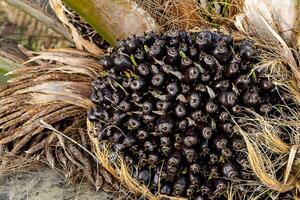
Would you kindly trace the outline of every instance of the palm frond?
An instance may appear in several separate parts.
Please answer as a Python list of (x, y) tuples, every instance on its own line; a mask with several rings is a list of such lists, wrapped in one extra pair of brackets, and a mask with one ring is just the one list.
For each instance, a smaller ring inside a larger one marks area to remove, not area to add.
[[(91, 83), (102, 68), (98, 64), (98, 60), (88, 53), (70, 49), (57, 49), (45, 52), (30, 52), (33, 54), (26, 63), (21, 67), (9, 73), (14, 76), (7, 85), (0, 86), (0, 143), (5, 155), (20, 155), (33, 158), (38, 157), (60, 172), (70, 180), (76, 180), (84, 175), (96, 188), (100, 188), (104, 185), (112, 184), (113, 180), (110, 175), (102, 176), (106, 172), (101, 173), (104, 169), (98, 165), (86, 151), (92, 151), (89, 143), (86, 137), (86, 109), (93, 105), (89, 98), (90, 93)], [(69, 174), (68, 171), (72, 168), (78, 174)], [(74, 145), (72, 141), (80, 141), (80, 147)]]

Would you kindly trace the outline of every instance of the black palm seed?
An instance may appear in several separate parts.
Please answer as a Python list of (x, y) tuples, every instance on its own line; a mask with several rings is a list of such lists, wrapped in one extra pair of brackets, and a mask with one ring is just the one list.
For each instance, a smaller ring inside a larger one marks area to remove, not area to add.
[(119, 105), (119, 109), (124, 112), (128, 112), (129, 111), (131, 107), (130, 102), (129, 103), (127, 99), (125, 99), (121, 101)]
[(159, 160), (158, 155), (150, 154), (148, 157), (148, 164), (152, 167), (154, 167)]
[(185, 31), (179, 31), (179, 36), (182, 42), (184, 42), (188, 37), (188, 33)]
[(249, 49), (247, 50), (242, 54), (240, 55), (243, 57), (248, 60), (256, 60), (256, 54), (254, 50), (253, 49)]
[(228, 67), (225, 68), (224, 75), (228, 78), (235, 78), (239, 73), (239, 65), (235, 63), (231, 63)]
[(104, 56), (100, 61), (100, 65), (106, 70), (107, 70), (113, 67), (114, 64), (112, 59), (108, 56)]
[(173, 193), (177, 196), (183, 195), (182, 194), (185, 190), (187, 186), (187, 178), (183, 176), (179, 177), (175, 182), (173, 188)]
[(170, 138), (165, 136), (166, 137), (161, 137), (160, 139), (162, 147), (163, 146), (170, 146), (171, 143)]
[(117, 54), (114, 59), (114, 64), (116, 69), (120, 71), (125, 71), (123, 70), (131, 69), (132, 67), (132, 65), (130, 59), (124, 55), (120, 54)]
[(111, 138), (110, 136), (110, 141), (114, 143), (118, 143), (122, 141), (121, 140), (125, 137), (124, 136), (121, 132), (115, 132)]
[(249, 106), (253, 106), (257, 105), (260, 101), (261, 100), (259, 94), (255, 92), (247, 92), (243, 97), (243, 101), (245, 104), (245, 105)]
[(129, 156), (125, 156), (124, 159), (125, 163), (128, 165), (133, 165), (134, 161), (134, 159), (133, 158)]
[(157, 39), (154, 43), (153, 45), (157, 45), (164, 46), (165, 44), (165, 40), (161, 39)]
[(167, 53), (165, 58), (165, 62), (168, 64), (174, 64), (178, 61), (179, 57), (179, 53), (177, 49), (173, 47), (167, 49)]
[(145, 170), (140, 171), (138, 175), (138, 180), (143, 184), (147, 184), (150, 180), (151, 176), (151, 172), (147, 169), (143, 169)]
[(189, 95), (188, 100), (188, 104), (190, 108), (195, 109), (199, 108), (201, 101), (201, 97), (199, 93), (193, 93)]
[(234, 138), (236, 139), (232, 140), (232, 146), (234, 150), (239, 151), (245, 148), (245, 142), (241, 139)]
[(131, 78), (126, 78), (122, 81), (122, 85), (125, 89), (129, 88), (132, 80)]
[(141, 124), (141, 123), (138, 119), (131, 117), (130, 119), (129, 117), (128, 124), (128, 128), (131, 130), (136, 130), (140, 128)]
[(160, 190), (160, 193), (163, 195), (167, 195), (167, 196), (171, 195), (172, 187), (171, 189), (171, 184), (167, 183), (163, 185), (162, 186)]
[(180, 68), (181, 71), (183, 71), (187, 69), (188, 68), (192, 67), (193, 63), (194, 62), (190, 59), (191, 58), (185, 57), (181, 59)]
[(151, 115), (143, 115), (143, 119), (144, 123), (148, 124), (148, 125), (154, 122), (155, 120), (155, 116)]
[(223, 64), (228, 62), (230, 60), (231, 56), (229, 51), (226, 46), (227, 45), (222, 44), (218, 44), (220, 45), (217, 45), (213, 51), (213, 54), (216, 59), (221, 63)]
[(161, 119), (157, 126), (157, 130), (162, 133), (166, 134), (171, 132), (174, 127), (174, 123), (170, 120), (172, 119)]
[(227, 158), (227, 159), (232, 157), (233, 155), (233, 153), (231, 149), (229, 148), (224, 148), (221, 150), (221, 154), (226, 158)]
[(143, 104), (142, 109), (143, 114), (150, 114), (152, 112), (153, 108), (153, 104), (149, 101), (145, 101)]
[(144, 80), (140, 78), (132, 81), (131, 80), (130, 88), (134, 91), (138, 91), (142, 89), (145, 84)]
[(212, 57), (214, 56), (209, 55), (205, 55), (207, 54), (203, 55), (202, 61), (203, 67), (207, 70), (211, 72), (214, 72), (216, 68), (216, 62), (214, 58)]
[(178, 30), (172, 30), (174, 31), (169, 31), (166, 36), (167, 36), (169, 45), (172, 46), (178, 46), (180, 41), (180, 34)]
[(234, 114), (237, 114), (242, 113), (242, 107), (240, 105), (236, 105), (231, 108), (231, 109)]
[(211, 48), (212, 47), (212, 43), (209, 38), (205, 37), (197, 37), (195, 41), (195, 45), (197, 49), (197, 50), (202, 51), (208, 52)]
[(274, 87), (274, 83), (273, 85), (272, 81), (266, 79), (262, 79), (260, 82), (260, 85), (263, 90), (267, 92), (272, 90)]
[(200, 74), (200, 72), (198, 68), (196, 67), (191, 67), (187, 69), (186, 68), (184, 75), (184, 79), (183, 79), (186, 83), (190, 83), (195, 81), (199, 78)]
[(191, 147), (197, 144), (198, 142), (198, 137), (196, 136), (186, 136), (183, 140), (184, 145), (187, 147)]
[(182, 94), (188, 94), (186, 93), (190, 92), (191, 87), (189, 86), (191, 85), (185, 84), (181, 84), (181, 90)]
[(212, 137), (213, 133), (211, 127), (206, 126), (202, 128), (201, 133), (201, 134), (203, 138), (208, 140), (209, 139)]
[(168, 111), (171, 107), (171, 103), (166, 101), (157, 101), (156, 105), (156, 109), (160, 111)]
[(192, 59), (196, 59), (197, 58), (199, 54), (198, 55), (198, 50), (194, 47), (190, 47), (189, 50), (189, 57)]
[(194, 174), (199, 174), (201, 170), (201, 168), (199, 164), (195, 163), (193, 163), (192, 165), (191, 163), (189, 170), (190, 168), (190, 171)]
[(233, 124), (230, 122), (225, 122), (227, 123), (223, 123), (219, 124), (220, 129), (227, 133), (232, 133), (233, 131)]
[(161, 73), (157, 73), (158, 74), (154, 74), (152, 77), (152, 80), (151, 81), (152, 85), (158, 87), (162, 85), (164, 81), (164, 75)]
[(232, 178), (230, 179), (238, 177), (239, 174), (238, 173), (237, 169), (235, 165), (231, 163), (225, 163), (222, 167), (222, 171), (224, 175), (228, 178)]
[[(183, 121), (179, 121), (178, 124), (178, 129), (181, 131), (185, 131), (187, 129), (189, 122), (186, 120), (181, 120)], [(178, 115), (183, 117), (184, 115), (180, 113), (179, 115), (178, 113)], [(180, 112), (184, 111), (185, 110), (181, 110), (180, 108)]]
[(175, 108), (175, 113), (177, 117), (182, 118), (185, 116), (186, 116), (187, 112), (186, 108), (185, 107), (183, 104), (178, 104)]
[(145, 130), (138, 130), (137, 134), (137, 138), (141, 141), (145, 141), (148, 137), (149, 135), (147, 131)]
[(147, 77), (150, 73), (150, 67), (143, 63), (139, 64), (137, 67), (137, 71), (140, 76)]
[(251, 80), (249, 76), (245, 75), (241, 75), (239, 76), (238, 76), (235, 83), (238, 88), (241, 89), (245, 90), (248, 89), (251, 82)]
[(228, 144), (228, 140), (223, 136), (219, 135), (215, 138), (214, 137), (214, 142), (215, 148), (219, 149), (220, 150), (224, 149), (227, 145)]
[(135, 137), (131, 135), (129, 135), (125, 138), (124, 139), (122, 145), (126, 148), (131, 148), (137, 141)]
[(229, 120), (230, 118), (230, 116), (228, 112), (224, 111), (219, 114), (218, 118), (221, 122), (225, 122)]
[(118, 104), (122, 99), (123, 95), (121, 92), (114, 92), (112, 95), (111, 99), (114, 104)]
[(201, 78), (202, 83), (204, 83), (208, 84), (211, 80), (212, 77), (211, 76), (208, 72), (204, 72), (206, 73), (202, 73), (200, 76), (200, 80)]
[(151, 47), (148, 53), (148, 58), (149, 56), (150, 60), (158, 59), (158, 60), (162, 59), (164, 53), (164, 49), (163, 46), (157, 44), (152, 46)]
[(210, 114), (213, 114), (217, 112), (218, 110), (218, 105), (212, 101), (208, 101), (205, 107), (206, 112)]
[(127, 40), (125, 44), (125, 47), (128, 54), (133, 54), (137, 49), (140, 45), (139, 43), (141, 42), (136, 38), (132, 38), (132, 39)]
[(210, 152), (210, 147), (209, 149), (207, 141), (202, 141), (201, 144), (200, 148), (201, 146), (201, 155), (204, 156), (208, 155)]
[(234, 54), (231, 61), (230, 62), (230, 63), (240, 65), (242, 60), (241, 59), (240, 55), (238, 54)]
[(219, 160), (219, 156), (216, 154), (210, 154), (209, 158), (209, 162), (212, 164), (216, 164)]
[(203, 110), (197, 110), (195, 111), (191, 114), (191, 118), (197, 122), (197, 123), (206, 122), (207, 124), (207, 118), (202, 111)]
[(156, 148), (156, 144), (152, 143), (149, 141), (145, 141), (144, 144), (144, 149), (149, 152), (153, 152)]
[(224, 92), (220, 94), (219, 97), (219, 101), (222, 105), (223, 106), (227, 107), (231, 107), (235, 105), (236, 104), (237, 96), (232, 92)]
[(118, 49), (123, 52), (124, 51), (125, 51), (126, 46), (126, 42), (123, 40), (117, 40), (116, 45), (117, 49)]
[(215, 189), (215, 193), (216, 191), (218, 195), (217, 196), (221, 195), (226, 189), (227, 187), (227, 182), (226, 184), (225, 180), (221, 179), (215, 179), (214, 181)]
[(174, 96), (178, 94), (180, 88), (179, 87), (177, 83), (176, 82), (173, 82), (169, 83), (166, 87), (166, 89), (169, 95)]
[(184, 52), (182, 53), (187, 54), (189, 49), (189, 48), (188, 44), (184, 43), (180, 43), (179, 50), (179, 52)]
[(201, 84), (197, 84), (195, 88), (195, 90), (201, 93), (207, 93), (207, 87), (203, 84), (199, 83)]
[(109, 114), (107, 110), (104, 110), (98, 107), (97, 106), (95, 110), (94, 108), (94, 115), (98, 118), (96, 119), (105, 120), (109, 119), (110, 115), (109, 117)]
[(143, 50), (139, 50), (134, 54), (134, 58), (137, 63), (143, 63), (146, 59), (146, 54)]
[(200, 190), (202, 194), (203, 195), (211, 193), (211, 189), (210, 185), (206, 184), (205, 184), (201, 186)]
[(212, 166), (210, 170), (210, 176), (213, 177), (218, 177), (219, 175), (218, 171), (218, 167), (216, 166)]
[(131, 97), (133, 101), (137, 103), (141, 102), (142, 98), (143, 97), (139, 94), (135, 92), (131, 94)]

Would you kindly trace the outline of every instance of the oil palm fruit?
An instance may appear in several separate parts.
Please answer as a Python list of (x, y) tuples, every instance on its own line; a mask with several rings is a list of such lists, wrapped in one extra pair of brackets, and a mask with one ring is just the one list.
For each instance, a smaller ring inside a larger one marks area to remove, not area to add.
[[(245, 144), (241, 136), (234, 133), (234, 124), (230, 115), (238, 116), (244, 106), (269, 116), (275, 111), (270, 103), (275, 104), (281, 101), (272, 82), (257, 71), (250, 69), (258, 62), (255, 49), (251, 42), (234, 43), (232, 37), (219, 32), (206, 31), (191, 33), (174, 30), (161, 35), (147, 33), (143, 36), (130, 38), (119, 42), (119, 46), (105, 57), (102, 62), (107, 72), (96, 79), (93, 85), (92, 98), (97, 106), (89, 114), (89, 118), (101, 127), (98, 131), (102, 132), (107, 127), (111, 127), (112, 136), (102, 138), (110, 141), (113, 146), (123, 146), (120, 150), (125, 159), (138, 167), (137, 179), (148, 185), (153, 192), (195, 199), (221, 199), (223, 194), (227, 189), (228, 182), (238, 178), (245, 177), (247, 166), (240, 160), (247, 160), (243, 152)], [(161, 178), (160, 190), (155, 183), (159, 174), (167, 174)], [(114, 122), (116, 118), (119, 122), (116, 129)], [(275, 102), (269, 102), (271, 95)], [(104, 114), (96, 114), (99, 110)], [(120, 134), (120, 128), (124, 133)], [(161, 173), (149, 173), (158, 171)]]

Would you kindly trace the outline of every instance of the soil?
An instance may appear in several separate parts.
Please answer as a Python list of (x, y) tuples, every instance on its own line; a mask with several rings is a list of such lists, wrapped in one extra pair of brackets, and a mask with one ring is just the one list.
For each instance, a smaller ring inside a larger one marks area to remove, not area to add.
[(102, 200), (114, 199), (108, 193), (101, 191), (96, 192), (88, 183), (83, 182), (77, 185), (68, 185), (64, 178), (59, 175), (49, 168), (43, 166), (43, 168), (27, 171), (18, 172), (7, 174), (0, 174), (0, 200), (95, 200), (93, 199)]

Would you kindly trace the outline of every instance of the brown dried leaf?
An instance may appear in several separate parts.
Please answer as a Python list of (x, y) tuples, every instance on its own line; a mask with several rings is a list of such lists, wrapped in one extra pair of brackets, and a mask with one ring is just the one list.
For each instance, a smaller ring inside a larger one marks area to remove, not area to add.
[(46, 149), (46, 158), (48, 162), (48, 163), (53, 170), (55, 167), (55, 159), (53, 155), (52, 156), (52, 152), (53, 152), (51, 147), (50, 147)]

